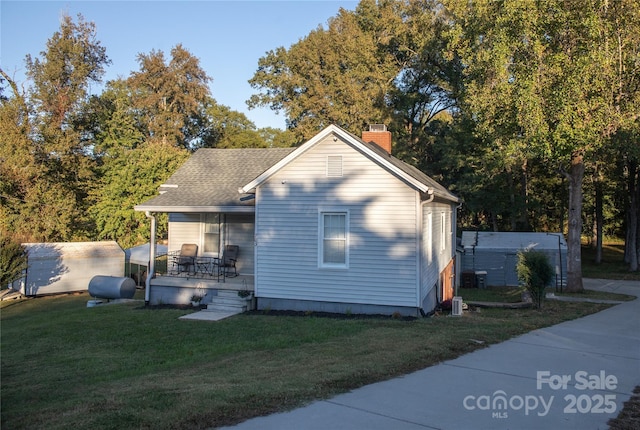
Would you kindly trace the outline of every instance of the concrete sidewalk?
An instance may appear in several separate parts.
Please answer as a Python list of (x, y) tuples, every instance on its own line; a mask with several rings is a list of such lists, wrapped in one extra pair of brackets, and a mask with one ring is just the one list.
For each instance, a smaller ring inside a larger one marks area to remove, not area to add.
[[(231, 428), (268, 430), (299, 429), (400, 429), (608, 429), (607, 420), (617, 416), (624, 402), (629, 399), (635, 386), (640, 384), (640, 300), (636, 299), (586, 317), (538, 330), (443, 363), (391, 380), (374, 384), (288, 412), (252, 419)], [(640, 282), (584, 279), (586, 288), (640, 296)]]

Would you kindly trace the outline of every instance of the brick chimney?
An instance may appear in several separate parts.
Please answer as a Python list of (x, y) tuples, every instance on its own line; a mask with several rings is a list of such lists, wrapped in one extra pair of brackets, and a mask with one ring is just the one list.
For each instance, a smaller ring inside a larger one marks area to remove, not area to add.
[(362, 131), (362, 140), (369, 143), (374, 143), (383, 149), (390, 155), (392, 151), (391, 133), (386, 129), (386, 125), (382, 124), (371, 124), (368, 131)]

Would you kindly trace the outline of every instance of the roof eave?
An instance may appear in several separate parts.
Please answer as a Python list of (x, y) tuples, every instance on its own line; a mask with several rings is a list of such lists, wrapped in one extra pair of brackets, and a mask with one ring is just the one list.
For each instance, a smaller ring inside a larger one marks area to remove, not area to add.
[(158, 213), (209, 213), (213, 212), (220, 213), (255, 213), (255, 206), (251, 205), (243, 206), (175, 206), (153, 205), (143, 205), (134, 205), (134, 210), (138, 211)]

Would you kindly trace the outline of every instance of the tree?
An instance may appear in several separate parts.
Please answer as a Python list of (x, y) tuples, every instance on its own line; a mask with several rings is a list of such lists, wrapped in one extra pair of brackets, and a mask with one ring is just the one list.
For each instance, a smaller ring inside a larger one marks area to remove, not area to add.
[[(397, 141), (400, 145), (396, 154), (400, 156), (404, 155), (402, 151), (408, 151), (407, 158), (430, 152), (429, 148), (439, 136), (433, 132), (438, 130), (441, 121), (450, 122), (457, 113), (457, 100), (461, 76), (461, 65), (458, 57), (447, 57), (447, 33), (449, 26), (449, 18), (447, 12), (434, 0), (408, 1), (402, 14), (405, 30), (402, 40), (402, 50), (395, 55), (403, 54), (405, 60), (404, 67), (396, 79), (394, 87), (388, 97), (394, 111), (394, 130), (398, 136)], [(421, 162), (419, 167), (426, 169), (430, 161), (422, 157), (418, 157)]]
[(295, 136), (291, 131), (287, 130), (283, 130), (276, 128), (268, 127), (258, 129), (258, 132), (266, 144), (266, 147), (292, 147), (303, 142), (296, 142)]
[[(148, 221), (143, 213), (134, 211), (134, 206), (157, 194), (158, 187), (188, 158), (189, 153), (186, 149), (164, 144), (146, 142), (134, 148), (120, 148), (117, 156), (106, 158), (100, 170), (101, 175), (100, 182), (101, 186), (96, 190), (95, 203), (90, 209), (90, 214), (95, 221), (98, 239), (116, 240), (124, 248), (149, 241)], [(166, 234), (166, 213), (159, 217), (158, 234)]]
[(132, 73), (128, 80), (133, 96), (133, 103), (141, 118), (146, 139), (189, 149), (193, 149), (203, 146), (208, 146), (210, 138), (206, 122), (205, 110), (210, 99), (210, 91), (208, 85), (211, 79), (200, 66), (198, 59), (179, 44), (171, 50), (171, 58), (167, 64), (163, 51), (153, 51), (148, 54), (138, 54), (140, 70)]
[(0, 139), (0, 229), (19, 233), (23, 233), (20, 222), (26, 197), (38, 174), (38, 170), (34, 154), (30, 151), (31, 143), (30, 137), (31, 133), (29, 115), (29, 109), (26, 99), (19, 91), (16, 84), (1, 68), (0, 73), (12, 92), (12, 97), (1, 97), (0, 102), (0, 124), (2, 131), (2, 139)]
[(398, 46), (403, 29), (399, 2), (362, 0), (354, 12), (341, 9), (336, 17), (329, 20), (327, 29), (319, 27), (288, 49), (281, 47), (271, 51), (259, 60), (259, 67), (250, 82), (253, 88), (264, 91), (260, 94), (253, 95), (248, 102), (250, 107), (268, 106), (277, 111), (284, 110), (287, 118), (287, 127), (296, 134), (296, 140), (302, 141), (310, 138), (321, 128), (334, 123), (354, 132), (360, 132), (370, 123), (390, 123), (392, 110), (387, 104), (387, 98), (394, 81), (404, 66), (404, 59)]
[[(88, 212), (95, 225), (95, 238), (115, 240), (124, 248), (146, 242), (149, 238), (148, 222), (143, 214), (134, 210), (135, 205), (157, 194), (158, 187), (177, 169), (188, 156), (188, 152), (185, 148), (155, 141), (147, 141), (144, 133), (145, 127), (139, 109), (135, 108), (133, 93), (128, 81), (121, 79), (108, 82), (102, 94), (92, 97), (84, 119), (86, 131), (93, 135), (93, 156), (96, 162), (96, 186), (91, 196), (93, 203)], [(160, 234), (166, 233), (166, 223), (161, 222), (159, 226)]]
[(4, 288), (10, 283), (22, 277), (23, 273), (27, 268), (27, 253), (25, 247), (11, 239), (7, 234), (0, 233), (0, 288)]
[[(455, 18), (454, 45), (465, 66), (465, 103), (476, 122), (478, 131), (492, 140), (513, 147), (513, 151), (537, 157), (554, 166), (566, 178), (569, 190), (568, 237), (568, 291), (582, 291), (581, 250), (582, 218), (582, 189), (585, 167), (620, 126), (637, 116), (636, 104), (637, 95), (619, 90), (634, 85), (638, 66), (632, 63), (637, 56), (638, 26), (635, 18), (623, 21), (616, 16), (638, 15), (631, 1), (600, 1), (588, 2), (559, 0), (506, 2), (452, 0), (443, 2)], [(618, 43), (617, 30), (626, 34), (624, 43)], [(629, 62), (629, 68), (619, 67), (619, 61)], [(615, 3), (616, 15), (611, 10)]]
[(548, 257), (544, 252), (531, 250), (518, 253), (518, 261), (516, 267), (518, 278), (525, 286), (530, 293), (538, 309), (541, 309), (544, 297), (546, 287), (550, 285), (555, 276), (555, 272), (553, 267), (549, 261)]
[[(12, 97), (2, 102), (3, 137), (0, 155), (3, 159), (2, 201), (3, 227), (36, 241), (66, 240), (76, 237), (86, 237), (91, 227), (85, 213), (90, 202), (87, 198), (93, 181), (92, 161), (82, 132), (77, 122), (86, 103), (89, 84), (100, 80), (108, 60), (105, 49), (95, 37), (95, 25), (86, 21), (79, 15), (76, 23), (68, 16), (63, 17), (60, 28), (47, 42), (46, 49), (38, 58), (26, 57), (27, 75), (32, 84), (26, 94), (19, 92), (16, 85), (11, 83)], [(3, 72), (3, 79), (11, 79)]]
[(134, 105), (133, 96), (133, 91), (126, 80), (118, 79), (107, 82), (105, 89), (100, 95), (92, 96), (83, 116), (83, 130), (92, 136), (93, 146), (92, 150), (94, 158), (100, 163), (106, 157), (117, 157), (123, 149), (134, 149), (145, 141), (145, 137), (143, 119), (140, 115), (140, 110)]
[(220, 148), (266, 147), (266, 143), (258, 133), (255, 124), (248, 119), (243, 113), (231, 110), (228, 106), (220, 105), (213, 101), (207, 111), (212, 134), (215, 147)]

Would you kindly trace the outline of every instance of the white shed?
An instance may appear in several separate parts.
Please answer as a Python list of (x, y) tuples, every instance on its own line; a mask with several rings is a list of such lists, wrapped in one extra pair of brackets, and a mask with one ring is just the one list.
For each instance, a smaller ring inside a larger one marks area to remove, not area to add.
[(486, 272), (486, 286), (517, 286), (519, 282), (516, 269), (517, 259), (517, 254), (521, 251), (530, 249), (543, 252), (548, 255), (549, 261), (556, 271), (556, 286), (561, 287), (566, 279), (567, 273), (567, 246), (563, 233), (517, 232), (487, 232), (465, 231), (462, 234), (461, 246), (465, 249), (462, 255), (463, 278), (466, 272)]
[[(129, 248), (125, 250), (125, 276), (130, 276), (135, 280), (137, 285), (144, 285), (149, 263), (150, 249), (150, 244), (146, 243), (135, 247)], [(159, 256), (167, 254), (168, 248), (166, 245), (156, 245), (156, 250), (155, 255)]]
[(88, 290), (89, 281), (96, 275), (115, 276), (124, 276), (125, 254), (121, 247), (114, 241), (101, 241), (97, 242), (32, 243), (23, 244), (27, 251), (28, 266), (24, 277), (19, 281), (21, 293), (28, 296), (84, 291)]

